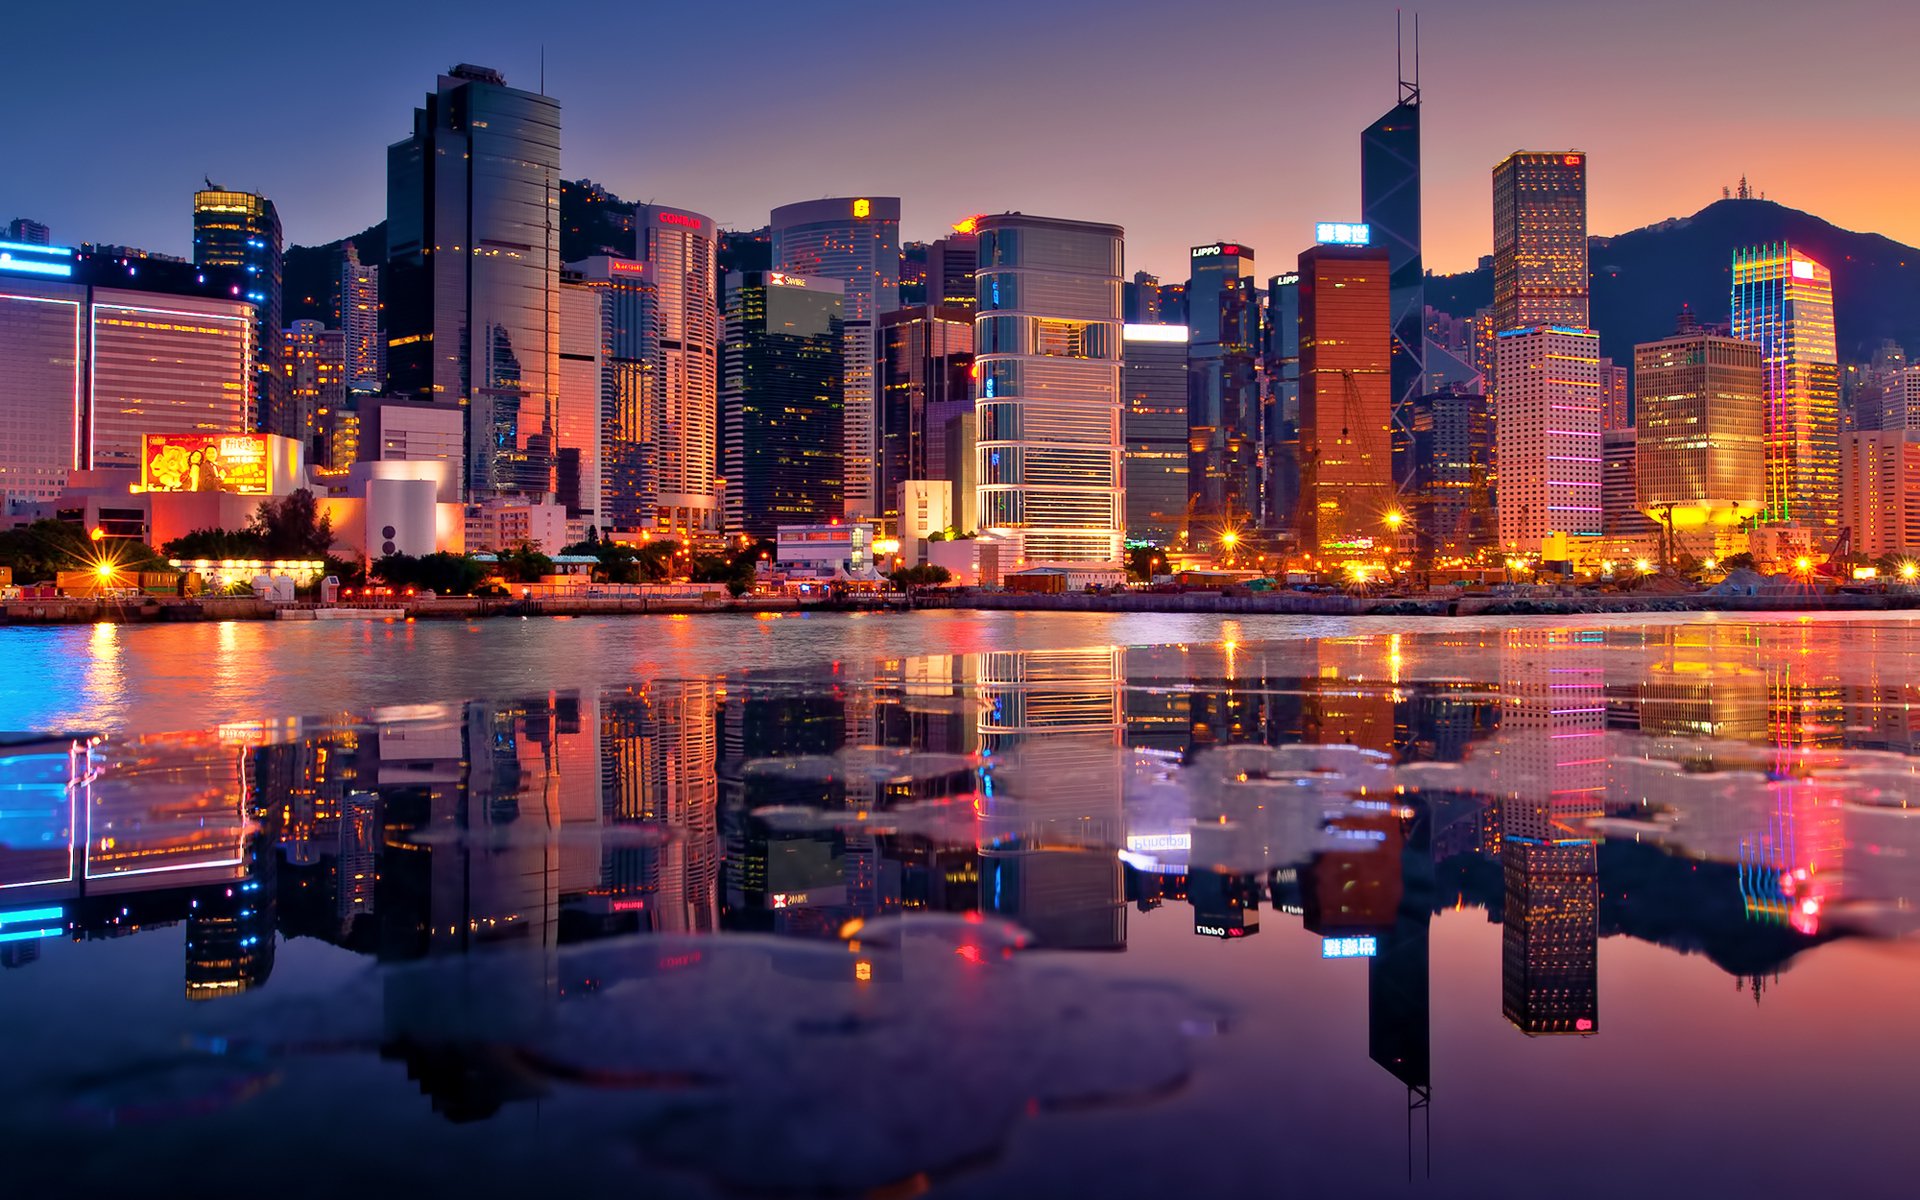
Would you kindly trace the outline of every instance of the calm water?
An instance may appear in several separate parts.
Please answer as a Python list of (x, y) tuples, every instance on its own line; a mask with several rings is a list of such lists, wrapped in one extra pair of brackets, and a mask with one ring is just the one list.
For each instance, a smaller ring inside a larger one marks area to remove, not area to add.
[(503, 1193), (1156, 1196), (1284, 1191), (1312, 1195), (1912, 1195), (1920, 974), (1920, 622), (1810, 619), (1528, 624), (935, 613), (916, 616), (0, 630), (0, 727), (101, 736), (18, 738), (0, 753), (0, 1119), (10, 1192), (93, 1194), (135, 1183), (155, 1195), (257, 1187), (288, 1195)]

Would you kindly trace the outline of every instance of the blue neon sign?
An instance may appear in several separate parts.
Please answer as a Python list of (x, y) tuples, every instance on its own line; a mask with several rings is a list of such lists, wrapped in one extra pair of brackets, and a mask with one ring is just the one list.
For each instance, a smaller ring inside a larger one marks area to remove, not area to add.
[(1321, 222), (1316, 224), (1316, 240), (1322, 245), (1337, 245), (1368, 246), (1371, 242), (1370, 225), (1366, 223), (1336, 222)]
[(1357, 958), (1371, 958), (1377, 956), (1377, 938), (1373, 936), (1359, 936), (1355, 937), (1328, 937), (1323, 940), (1322, 959)]

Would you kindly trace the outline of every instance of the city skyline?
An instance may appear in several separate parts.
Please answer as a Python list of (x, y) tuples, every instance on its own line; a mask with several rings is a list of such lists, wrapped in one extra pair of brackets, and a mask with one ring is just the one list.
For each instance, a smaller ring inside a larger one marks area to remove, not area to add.
[[(1115, 14), (1095, 27), (1083, 3), (1056, 4), (1029, 18), (1030, 38), (1011, 52), (1022, 60), (1066, 47), (1072, 56), (1043, 70), (1015, 71), (973, 101), (967, 120), (993, 125), (1007, 148), (1002, 167), (983, 174), (968, 153), (923, 153), (910, 141), (950, 99), (905, 97), (884, 70), (872, 123), (813, 128), (803, 145), (766, 113), (793, 106), (792, 84), (773, 75), (740, 89), (710, 89), (699, 121), (633, 122), (631, 54), (619, 37), (571, 38), (564, 13), (544, 46), (501, 6), (467, 6), (460, 38), (440, 36), (430, 14), (378, 14), (387, 34), (355, 50), (361, 86), (244, 110), (173, 108), (162, 121), (139, 126), (110, 118), (147, 94), (185, 87), (199, 67), (165, 49), (191, 44), (216, 58), (226, 37), (272, 37), (272, 31), (174, 28), (160, 15), (130, 9), (122, 18), (110, 69), (83, 71), (58, 51), (17, 64), (15, 82), (63, 116), (10, 130), (11, 186), (0, 191), (7, 214), (46, 221), (59, 243), (112, 242), (186, 256), (192, 241), (183, 198), (206, 177), (277, 200), (291, 245), (314, 245), (354, 234), (382, 217), (384, 146), (401, 137), (420, 79), (462, 60), (495, 66), (517, 87), (544, 88), (563, 105), (565, 177), (595, 179), (625, 197), (697, 207), (728, 229), (760, 226), (773, 206), (811, 197), (869, 192), (903, 197), (903, 239), (930, 240), (967, 213), (1011, 210), (1116, 222), (1128, 229), (1128, 265), (1173, 277), (1188, 246), (1226, 237), (1292, 254), (1310, 243), (1312, 221), (1359, 216), (1353, 133), (1394, 100), (1393, 11), (1385, 4), (1323, 12), (1295, 3), (1269, 9), (1220, 1), (1196, 11)], [(1697, 7), (1664, 16), (1658, 47), (1636, 40), (1632, 18), (1590, 27), (1578, 13), (1537, 12), (1507, 0), (1475, 0), (1422, 22), (1426, 265), (1440, 273), (1468, 269), (1492, 247), (1484, 209), (1485, 170), (1518, 145), (1577, 147), (1594, 159), (1591, 229), (1608, 235), (1698, 210), (1744, 174), (1771, 199), (1906, 242), (1920, 242), (1920, 217), (1899, 199), (1920, 184), (1920, 168), (1883, 155), (1900, 122), (1870, 91), (1898, 62), (1886, 15), (1849, 1), (1804, 18), (1787, 6)], [(1189, 131), (1184, 114), (1239, 86), (1245, 72), (1218, 72), (1180, 93), (1181, 103), (1110, 102), (1107, 75), (1137, 80), (1143, 68), (1123, 52), (1151, 44), (1165, 57), (1157, 77), (1182, 78), (1175, 56), (1226, 32), (1239, 44), (1269, 47), (1261, 92), (1281, 110), (1315, 114), (1284, 127), (1283, 154), (1248, 157), (1244, 188), (1204, 189), (1176, 209), (1138, 181), (1162, 144), (1169, 170), (1222, 146), (1223, 135)], [(1801, 73), (1820, 65), (1806, 101), (1761, 139), (1699, 139), (1692, 74), (1635, 68), (1739, 58), (1786, 36)], [(946, 14), (907, 13), (894, 25), (844, 25), (843, 43), (905, 65), (936, 57), (947, 33), (957, 60), (968, 43)], [(1553, 54), (1529, 52), (1572, 37), (1634, 75), (1633, 93), (1613, 97), (1546, 87), (1564, 67)], [(730, 27), (723, 56), (756, 62), (776, 53), (808, 18), (769, 7)], [(667, 95), (713, 74), (712, 55), (664, 55), (645, 89)], [(646, 33), (669, 45), (698, 35), (692, 14), (648, 13)], [(823, 81), (806, 89), (828, 111), (846, 104), (851, 83)], [(305, 154), (264, 153), (289, 124), (303, 129)], [(18, 32), (60, 44), (53, 19), (26, 13)], [(1065, 119), (1026, 126), (1019, 116), (1044, 103)], [(623, 19), (581, 14), (577, 23), (612, 34)], [(1531, 99), (1523, 114), (1498, 100), (1517, 91)], [(1825, 152), (1816, 159), (1792, 149), (1817, 137)], [(1055, 129), (1075, 130), (1065, 153)]]

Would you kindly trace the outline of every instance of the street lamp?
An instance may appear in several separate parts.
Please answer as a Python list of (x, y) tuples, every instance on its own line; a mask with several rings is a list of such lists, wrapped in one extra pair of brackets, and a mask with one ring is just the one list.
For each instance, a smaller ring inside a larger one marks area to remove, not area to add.
[(1910, 582), (1920, 576), (1920, 565), (1908, 560), (1899, 567), (1899, 575), (1902, 580)]

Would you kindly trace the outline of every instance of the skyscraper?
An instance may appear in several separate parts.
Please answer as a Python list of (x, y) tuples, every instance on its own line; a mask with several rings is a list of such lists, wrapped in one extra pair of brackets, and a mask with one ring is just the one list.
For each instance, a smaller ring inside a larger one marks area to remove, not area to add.
[(625, 261), (599, 257), (565, 267), (561, 277), (556, 422), (555, 498), (566, 508), (568, 516), (600, 531), (614, 531), (603, 510), (605, 435), (612, 422), (614, 406), (614, 374), (611, 362), (613, 292), (610, 263)]
[(1261, 521), (1264, 528), (1276, 534), (1295, 530), (1302, 485), (1299, 437), (1301, 391), (1299, 273), (1293, 270), (1270, 278), (1263, 316), (1264, 338), (1262, 373), (1265, 391), (1262, 397), (1266, 461), (1264, 506)]
[(1877, 431), (1848, 433), (1842, 438), (1841, 485), (1841, 519), (1852, 532), (1856, 553), (1876, 558), (1887, 555), (1920, 556), (1920, 429), (1897, 427)]
[(254, 381), (251, 388), (252, 422), (262, 431), (299, 438), (296, 415), (288, 410), (288, 381), (281, 366), (283, 295), (283, 253), (281, 224), (273, 202), (259, 195), (209, 187), (194, 196), (194, 262), (197, 267), (237, 270), (244, 276), (243, 298), (256, 306)]
[(1010, 544), (1012, 565), (1121, 564), (1123, 549), (1124, 496), (1121, 376), (1123, 361), (1120, 285), (1124, 233), (1118, 226), (1007, 213), (980, 218), (975, 393), (978, 422), (978, 513), (981, 532)]
[(344, 343), (342, 332), (315, 320), (299, 320), (282, 332), (279, 358), (285, 378), (287, 429), (274, 431), (302, 442), (311, 463), (324, 461), (320, 444), (321, 430), (320, 413), (341, 407), (346, 400)]
[(1754, 342), (1693, 331), (1635, 347), (1634, 369), (1637, 418), (1636, 506), (1664, 526), (1685, 530), (1709, 524), (1731, 525), (1758, 515), (1766, 485), (1764, 378), (1761, 347)]
[(384, 387), (385, 365), (385, 346), (381, 334), (381, 266), (361, 263), (356, 247), (350, 241), (345, 249), (337, 324), (343, 333), (345, 342), (347, 385), (351, 392), (378, 393)]
[(1831, 274), (1828, 268), (1784, 243), (1736, 249), (1733, 258), (1731, 334), (1760, 344), (1766, 389), (1766, 448), (1767, 476), (1762, 521), (1820, 528), (1838, 524), (1839, 374), (1834, 327)]
[(842, 420), (842, 359), (846, 346), (842, 321), (845, 286), (835, 279), (801, 277), (782, 272), (735, 272), (728, 279), (721, 401), (727, 494), (726, 533), (771, 539), (780, 524), (823, 524), (842, 515), (841, 477), (845, 448)]
[(897, 197), (859, 197), (807, 201), (778, 207), (771, 216), (773, 270), (785, 273), (838, 280), (844, 284), (843, 332), (847, 342), (844, 358), (844, 500), (846, 517), (868, 519), (879, 513), (874, 466), (877, 448), (877, 324), (880, 316), (899, 308), (900, 202)]
[(559, 104), (550, 97), (508, 87), (499, 72), (462, 63), (443, 76), (414, 115), (414, 133), (388, 150), (387, 372), (390, 390), (467, 410), (466, 489), (470, 495), (549, 493), (553, 487), (552, 427), (558, 369), (558, 208), (560, 137)]
[(1322, 244), (1301, 253), (1299, 261), (1300, 432), (1301, 494), (1298, 522), (1301, 545), (1325, 555), (1346, 558), (1368, 557), (1389, 532), (1386, 520), (1396, 501), (1390, 457), (1391, 391), (1390, 260), (1384, 248)]
[(718, 308), (716, 228), (710, 218), (698, 213), (655, 205), (636, 206), (636, 250), (650, 285), (641, 293), (640, 318), (638, 356), (648, 363), (653, 390), (647, 406), (654, 424), (646, 439), (653, 448), (652, 489), (641, 497), (641, 528), (692, 545), (715, 545), (722, 536), (722, 516), (716, 491), (719, 406), (718, 393), (721, 320)]
[(1236, 539), (1260, 521), (1262, 492), (1261, 398), (1256, 370), (1260, 309), (1254, 274), (1254, 252), (1249, 246), (1228, 242), (1192, 247), (1187, 292), (1189, 316), (1187, 421), (1190, 450), (1188, 532), (1195, 545), (1210, 545), (1229, 533)]
[(927, 286), (929, 304), (972, 310), (976, 302), (975, 274), (978, 256), (977, 217), (969, 217), (953, 224), (950, 235), (933, 241), (928, 247)]
[(1583, 153), (1517, 151), (1501, 162), (1493, 171), (1494, 256), (1494, 332), (1545, 325), (1587, 328), (1590, 279), (1588, 265), (1586, 159)]
[(1124, 326), (1125, 373), (1125, 410), (1123, 418), (1125, 453), (1126, 530), (1129, 539), (1166, 547), (1177, 542), (1186, 528), (1189, 458), (1187, 415), (1187, 326), (1158, 324), (1128, 324)]
[[(1397, 445), (1409, 447), (1413, 402), (1429, 389), (1425, 373), (1425, 303), (1421, 232), (1421, 114), (1418, 82), (1399, 81), (1400, 98), (1393, 108), (1364, 130), (1361, 137), (1361, 210), (1373, 244), (1386, 250), (1389, 260), (1392, 333), (1391, 392)], [(1411, 479), (1415, 464), (1403, 453), (1393, 467), (1396, 484), (1404, 489)]]
[(1594, 536), (1602, 532), (1602, 450), (1598, 333), (1582, 328), (1545, 325), (1502, 331), (1496, 346), (1496, 423), (1499, 539), (1504, 550), (1534, 553), (1549, 532)]
[(1422, 558), (1431, 555), (1462, 557), (1471, 554), (1491, 540), (1493, 533), (1488, 495), (1494, 436), (1490, 405), (1484, 395), (1465, 390), (1431, 394), (1417, 398), (1413, 408), (1412, 438), (1415, 473), (1406, 498)]
[(880, 317), (879, 404), (880, 422), (877, 491), (883, 528), (898, 536), (901, 485), (909, 480), (956, 480), (957, 474), (947, 455), (949, 422), (972, 417), (971, 383), (974, 325), (972, 309), (928, 304), (902, 309)]
[(1610, 431), (1634, 428), (1632, 394), (1630, 387), (1630, 372), (1626, 366), (1615, 364), (1611, 358), (1602, 358), (1600, 365), (1601, 390), (1600, 394), (1604, 429)]

